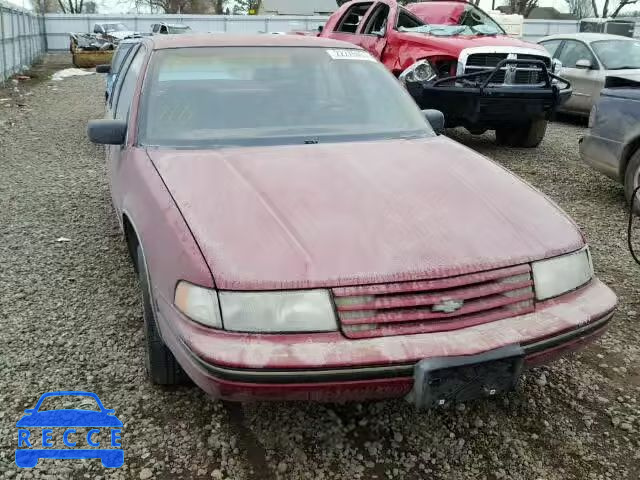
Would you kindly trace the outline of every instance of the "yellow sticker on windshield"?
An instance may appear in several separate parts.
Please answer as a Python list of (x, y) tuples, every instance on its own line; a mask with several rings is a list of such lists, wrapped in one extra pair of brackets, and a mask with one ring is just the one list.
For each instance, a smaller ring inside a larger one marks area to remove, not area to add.
[(328, 49), (327, 52), (330, 57), (335, 60), (343, 59), (350, 60), (355, 60), (376, 61), (368, 52), (362, 50), (352, 49)]

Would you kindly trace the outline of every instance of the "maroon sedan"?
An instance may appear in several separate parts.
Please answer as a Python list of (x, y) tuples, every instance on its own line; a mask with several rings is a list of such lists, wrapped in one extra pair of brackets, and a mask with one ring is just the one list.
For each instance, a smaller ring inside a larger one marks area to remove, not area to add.
[(190, 379), (213, 396), (231, 400), (264, 399), (341, 400), (405, 396), (422, 408), (497, 394), (514, 388), (523, 369), (580, 347), (604, 333), (616, 304), (615, 294), (594, 276), (589, 249), (575, 224), (549, 199), (492, 161), (437, 133), (444, 122), (438, 111), (421, 112), (393, 76), (366, 52), (350, 44), (308, 36), (206, 36), (144, 38), (127, 59), (110, 101), (107, 119), (90, 122), (88, 132), (92, 142), (108, 145), (107, 159), (113, 202), (140, 281), (144, 303), (147, 369), (152, 380), (165, 385)]

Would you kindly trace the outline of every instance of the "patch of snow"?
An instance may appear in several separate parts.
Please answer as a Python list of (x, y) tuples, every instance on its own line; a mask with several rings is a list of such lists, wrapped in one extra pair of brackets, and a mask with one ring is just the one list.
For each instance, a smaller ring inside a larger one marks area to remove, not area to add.
[(69, 77), (76, 76), (90, 75), (96, 72), (92, 70), (81, 69), (77, 68), (67, 68), (69, 69), (64, 69), (56, 72), (52, 75), (51, 80), (55, 81), (59, 81)]

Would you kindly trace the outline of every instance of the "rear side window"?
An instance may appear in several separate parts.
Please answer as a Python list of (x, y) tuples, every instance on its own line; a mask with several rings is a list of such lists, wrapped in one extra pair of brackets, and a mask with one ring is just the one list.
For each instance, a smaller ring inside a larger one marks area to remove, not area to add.
[(347, 33), (356, 33), (360, 24), (371, 6), (373, 2), (369, 2), (365, 3), (358, 3), (349, 8), (342, 18), (335, 31)]

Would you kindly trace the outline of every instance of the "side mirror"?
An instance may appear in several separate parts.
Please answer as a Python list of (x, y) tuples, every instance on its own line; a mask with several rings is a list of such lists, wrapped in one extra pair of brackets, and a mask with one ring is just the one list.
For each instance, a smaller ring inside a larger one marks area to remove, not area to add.
[(94, 25), (93, 33), (97, 34), (101, 34), (102, 32), (102, 28), (97, 24)]
[(438, 135), (445, 133), (445, 119), (444, 115), (441, 111), (432, 109), (422, 110), (426, 119), (433, 129)]
[(593, 66), (591, 61), (586, 59), (581, 59), (576, 62), (576, 67), (574, 68), (587, 70), (592, 69)]
[(323, 28), (325, 28), (321, 25), (319, 26), (318, 27), (318, 33), (322, 33), (323, 32)]
[(111, 70), (111, 65), (109, 64), (101, 64), (96, 66), (96, 73), (98, 73), (109, 74)]
[(123, 120), (93, 120), (88, 123), (87, 134), (91, 142), (98, 144), (111, 145), (124, 145), (127, 129), (127, 122)]

